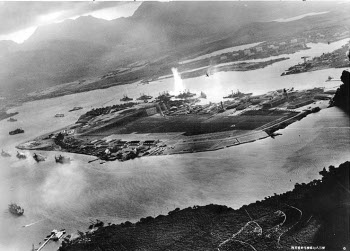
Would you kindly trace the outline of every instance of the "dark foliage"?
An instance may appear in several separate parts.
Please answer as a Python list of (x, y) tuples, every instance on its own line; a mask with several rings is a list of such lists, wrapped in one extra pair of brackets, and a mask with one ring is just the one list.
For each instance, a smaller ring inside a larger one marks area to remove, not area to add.
[(334, 105), (339, 107), (348, 113), (350, 112), (350, 92), (349, 85), (350, 87), (350, 82), (349, 77), (350, 79), (350, 73), (347, 71), (343, 71), (342, 73), (341, 80), (343, 83), (337, 90), (337, 91), (333, 99), (333, 103)]
[[(337, 168), (330, 166), (328, 171), (324, 168), (320, 173), (323, 179), (300, 184), (296, 184), (294, 190), (279, 195), (275, 194), (272, 196), (235, 210), (227, 207), (218, 205), (196, 206), (180, 210), (179, 208), (169, 212), (167, 216), (147, 217), (134, 224), (129, 222), (103, 227), (92, 233), (82, 234), (80, 238), (62, 243), (60, 251), (81, 250), (221, 250), (252, 250), (236, 240), (247, 242), (258, 250), (289, 250), (291, 245), (325, 246), (327, 250), (340, 250), (344, 247), (349, 248), (349, 227), (348, 223), (350, 198), (349, 191), (349, 174), (350, 162), (345, 162)], [(236, 236), (232, 237), (236, 232)]]

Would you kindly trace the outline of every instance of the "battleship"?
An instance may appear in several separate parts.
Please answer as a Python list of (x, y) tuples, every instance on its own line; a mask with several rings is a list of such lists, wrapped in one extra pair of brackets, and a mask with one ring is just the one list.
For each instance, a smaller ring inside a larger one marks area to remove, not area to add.
[(11, 118), (6, 121), (10, 122), (16, 122), (18, 120), (16, 119), (11, 117)]
[(34, 160), (37, 162), (45, 161), (45, 157), (39, 154), (34, 153), (33, 156)]
[(160, 96), (156, 97), (156, 101), (159, 102), (159, 101), (163, 102), (167, 102), (173, 97), (175, 96), (168, 93), (170, 92), (162, 92), (164, 93), (159, 93), (159, 95)]
[(17, 151), (16, 157), (19, 159), (26, 159), (27, 158), (25, 154)]
[(124, 95), (122, 99), (119, 100), (125, 102), (133, 100), (133, 98), (130, 98), (126, 95)]
[(222, 97), (225, 99), (232, 98), (242, 98), (240, 97), (249, 96), (253, 94), (251, 93), (243, 93), (238, 90), (236, 90), (238, 91), (234, 93), (232, 90), (232, 93), (227, 96)]
[(75, 107), (70, 110), (68, 111), (70, 112), (83, 109), (83, 107)]
[(65, 157), (61, 155), (57, 156), (59, 157), (55, 156), (55, 159), (56, 163), (62, 163), (60, 164), (70, 163), (70, 161), (71, 161), (69, 157)]
[(15, 215), (20, 216), (24, 214), (24, 209), (17, 205), (18, 204), (12, 203), (11, 203), (8, 208), (9, 208), (10, 213), (14, 214)]
[(185, 90), (184, 92), (179, 94), (180, 95), (175, 96), (175, 98), (181, 99), (185, 99), (190, 98), (196, 96), (196, 95), (195, 93), (191, 93), (188, 89), (185, 93)]
[(137, 99), (137, 100), (141, 100), (146, 101), (153, 98), (154, 97), (147, 95), (143, 94), (138, 98)]
[(18, 128), (14, 130), (9, 132), (9, 135), (13, 135), (17, 134), (24, 133), (24, 130), (20, 128)]
[(11, 157), (11, 154), (7, 152), (2, 149), (1, 156), (4, 157)]

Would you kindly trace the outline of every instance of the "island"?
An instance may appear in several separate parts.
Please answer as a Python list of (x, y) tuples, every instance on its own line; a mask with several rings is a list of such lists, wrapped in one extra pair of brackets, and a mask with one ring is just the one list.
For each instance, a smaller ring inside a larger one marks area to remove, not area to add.
[[(284, 72), (283, 71), (282, 76), (287, 75), (313, 71), (326, 69), (333, 68), (343, 68), (348, 66), (348, 61), (346, 55), (346, 53), (350, 45), (350, 41), (347, 44), (336, 50), (330, 53), (324, 53), (320, 56), (319, 57), (315, 57), (309, 60), (306, 59), (309, 57), (303, 57), (304, 61), (303, 63), (300, 63), (296, 65), (292, 66)], [(332, 80), (332, 77), (330, 77), (329, 80)]]
[(319, 88), (298, 91), (293, 88), (272, 91), (262, 95), (245, 94), (238, 91), (227, 96), (223, 102), (199, 104), (200, 98), (188, 90), (177, 96), (172, 95), (167, 92), (162, 93), (152, 101), (146, 100), (139, 102), (126, 102), (116, 105), (93, 109), (80, 116), (76, 123), (56, 131), (41, 136), (17, 146), (18, 149), (27, 150), (51, 150), (96, 156), (99, 159), (107, 161), (117, 160), (124, 161), (140, 157), (211, 151), (251, 142), (268, 137), (277, 137), (276, 131), (287, 126), (292, 123), (301, 119), (309, 114), (320, 110), (315, 101), (323, 103), (323, 107), (327, 107), (332, 95)]

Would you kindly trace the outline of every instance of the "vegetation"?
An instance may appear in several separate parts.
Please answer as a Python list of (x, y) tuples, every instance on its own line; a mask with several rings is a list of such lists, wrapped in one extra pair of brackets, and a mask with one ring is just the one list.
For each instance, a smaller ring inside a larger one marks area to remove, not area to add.
[(339, 107), (345, 111), (349, 114), (350, 110), (350, 87), (349, 89), (350, 82), (349, 77), (350, 79), (350, 73), (347, 71), (343, 71), (342, 74), (341, 79), (343, 83), (337, 90), (335, 95), (331, 103), (334, 105)]
[(350, 162), (345, 162), (337, 168), (330, 166), (327, 172), (325, 168), (319, 173), (323, 176), (321, 180), (314, 180), (307, 184), (296, 184), (294, 190), (278, 195), (276, 194), (236, 210), (221, 205), (195, 206), (180, 210), (179, 208), (169, 212), (167, 216), (163, 215), (152, 217), (141, 218), (139, 222), (133, 223), (127, 222), (117, 225), (113, 224), (99, 228), (95, 231), (82, 234), (79, 238), (63, 241), (60, 251), (81, 250), (252, 250), (248, 245), (252, 246), (257, 250), (288, 250), (292, 245), (315, 246), (325, 246), (327, 250), (340, 250), (350, 247), (348, 217), (348, 206), (350, 201), (349, 190), (349, 174)]

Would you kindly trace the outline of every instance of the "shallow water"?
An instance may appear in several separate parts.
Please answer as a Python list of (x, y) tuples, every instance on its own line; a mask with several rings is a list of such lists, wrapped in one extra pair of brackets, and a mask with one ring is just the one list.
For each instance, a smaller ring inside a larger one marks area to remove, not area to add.
[[(262, 199), (266, 196), (291, 190), (296, 182), (307, 182), (319, 177), (318, 173), (324, 166), (337, 165), (347, 160), (349, 156), (350, 132), (349, 117), (337, 108), (329, 108), (313, 114), (281, 131), (283, 135), (273, 139), (269, 138), (255, 142), (212, 152), (166, 156), (148, 157), (125, 162), (110, 162), (102, 165), (99, 161), (87, 163), (93, 157), (70, 154), (64, 154), (74, 159), (70, 165), (59, 165), (54, 162), (55, 152), (39, 152), (49, 158), (45, 162), (37, 163), (29, 156), (34, 152), (26, 151), (29, 159), (21, 161), (13, 157), (0, 160), (0, 250), (29, 250), (33, 242), (37, 246), (52, 229), (66, 228), (69, 234), (78, 230), (86, 231), (89, 224), (89, 219), (98, 219), (109, 222), (135, 221), (142, 217), (152, 215), (165, 214), (176, 207), (184, 208), (192, 205), (224, 204), (234, 208)], [(15, 155), (15, 145), (39, 135), (63, 127), (76, 121), (78, 117), (92, 107), (117, 103), (124, 93), (134, 97), (141, 92), (156, 94), (162, 90), (173, 88), (173, 81), (168, 79), (144, 85), (134, 84), (27, 103), (11, 111), (18, 111), (17, 122), (0, 121), (0, 141), (4, 149)], [(262, 69), (246, 72), (223, 72), (214, 74), (208, 78), (203, 77), (184, 80), (185, 87), (195, 91), (205, 91), (211, 100), (218, 99), (233, 89), (257, 93), (294, 86), (301, 89), (317, 86), (329, 86), (335, 83), (323, 81), (330, 75), (336, 77), (341, 74), (341, 69), (331, 69), (303, 74), (280, 77), (280, 70), (289, 65), (287, 60)], [(7, 212), (7, 205), (11, 202), (15, 202), (24, 207), (26, 214), (22, 217), (14, 217)], [(8, 131), (22, 126), (26, 133), (9, 137)], [(73, 106), (82, 106), (86, 109), (68, 113)], [(57, 244), (51, 244), (43, 250), (57, 250)], [(65, 118), (54, 118), (55, 113), (65, 113)], [(304, 51), (302, 56), (308, 52), (323, 53), (318, 49)], [(288, 62), (292, 64), (300, 55), (292, 59)], [(27, 227), (21, 226), (36, 223)]]

